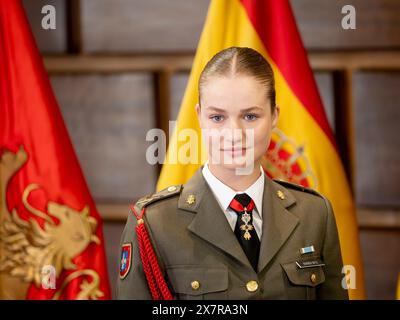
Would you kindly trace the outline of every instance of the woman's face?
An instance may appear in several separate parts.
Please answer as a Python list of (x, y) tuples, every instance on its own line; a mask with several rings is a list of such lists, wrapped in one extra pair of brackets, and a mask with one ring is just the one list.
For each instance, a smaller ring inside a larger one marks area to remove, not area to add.
[(272, 113), (269, 99), (267, 98), (265, 85), (250, 76), (242, 75), (234, 76), (218, 76), (209, 78), (201, 89), (201, 106), (196, 106), (210, 163), (228, 169), (247, 168), (259, 165), (268, 148), (270, 141), (271, 131), (276, 125), (279, 113), (278, 106)]

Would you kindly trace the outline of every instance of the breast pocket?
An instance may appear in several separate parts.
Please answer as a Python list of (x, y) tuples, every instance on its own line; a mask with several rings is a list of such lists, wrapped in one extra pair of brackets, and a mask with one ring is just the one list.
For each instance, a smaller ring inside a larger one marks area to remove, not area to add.
[(228, 271), (226, 267), (183, 265), (179, 265), (177, 266), (171, 266), (166, 269), (169, 280), (175, 294), (175, 298), (180, 299), (190, 299), (194, 300), (199, 299), (227, 299), (228, 281)]
[(298, 260), (289, 262), (281, 264), (287, 279), (289, 288), (288, 287), (289, 298), (296, 299), (316, 299), (316, 287), (321, 284), (325, 281), (324, 264), (321, 260), (317, 258), (305, 260)]

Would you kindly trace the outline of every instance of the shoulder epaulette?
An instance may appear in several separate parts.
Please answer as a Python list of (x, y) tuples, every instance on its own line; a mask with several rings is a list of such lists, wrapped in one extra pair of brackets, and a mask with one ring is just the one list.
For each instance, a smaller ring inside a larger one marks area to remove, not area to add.
[[(149, 196), (146, 196), (138, 200), (134, 206), (130, 206), (131, 213), (135, 215), (137, 222), (136, 229), (135, 227), (138, 242), (140, 257), (142, 263), (143, 269), (150, 293), (153, 300), (172, 300), (173, 298), (172, 294), (166, 282), (160, 266), (144, 219), (145, 207), (151, 203), (159, 200), (168, 198), (179, 193), (181, 189), (181, 185), (177, 186), (171, 186)], [(128, 256), (130, 260), (130, 251)]]
[(278, 179), (273, 179), (273, 181), (278, 183), (281, 185), (290, 189), (294, 189), (300, 191), (309, 193), (324, 198), (322, 195), (313, 189), (305, 187), (304, 186), (293, 183)]
[(158, 192), (145, 196), (141, 198), (136, 202), (135, 206), (140, 210), (145, 207), (152, 203), (153, 203), (162, 199), (165, 199), (180, 193), (181, 189), (182, 189), (182, 185), (172, 185)]

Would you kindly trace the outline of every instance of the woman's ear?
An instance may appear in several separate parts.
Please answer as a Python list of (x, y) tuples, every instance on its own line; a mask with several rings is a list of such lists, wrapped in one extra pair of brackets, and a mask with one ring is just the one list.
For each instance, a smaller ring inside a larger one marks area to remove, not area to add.
[(277, 125), (280, 113), (280, 106), (278, 105), (276, 105), (272, 114), (272, 128), (275, 128)]
[(201, 108), (198, 102), (195, 107), (197, 115), (200, 121), (201, 110)]

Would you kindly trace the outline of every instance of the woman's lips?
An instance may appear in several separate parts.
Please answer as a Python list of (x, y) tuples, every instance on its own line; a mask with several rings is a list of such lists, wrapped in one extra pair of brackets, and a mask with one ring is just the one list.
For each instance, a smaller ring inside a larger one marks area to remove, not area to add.
[(245, 154), (247, 149), (245, 148), (232, 148), (228, 149), (220, 149), (222, 152), (234, 155), (240, 155)]

